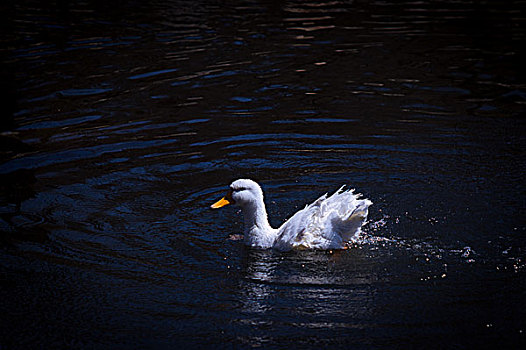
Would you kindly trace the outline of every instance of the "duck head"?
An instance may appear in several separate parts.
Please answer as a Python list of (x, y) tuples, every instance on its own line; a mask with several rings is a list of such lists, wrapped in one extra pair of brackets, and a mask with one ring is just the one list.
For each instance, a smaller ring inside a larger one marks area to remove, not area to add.
[(242, 207), (253, 206), (257, 205), (257, 203), (262, 201), (263, 197), (263, 193), (259, 185), (255, 181), (247, 179), (240, 179), (235, 181), (230, 185), (230, 189), (224, 197), (215, 203), (210, 206), (214, 209), (220, 208), (229, 204), (234, 204), (238, 205)]

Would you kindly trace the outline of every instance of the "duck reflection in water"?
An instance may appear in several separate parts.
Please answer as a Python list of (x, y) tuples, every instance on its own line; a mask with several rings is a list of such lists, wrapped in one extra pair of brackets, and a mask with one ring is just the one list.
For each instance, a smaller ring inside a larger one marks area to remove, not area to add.
[[(240, 324), (252, 327), (260, 327), (264, 330), (277, 325), (283, 326), (317, 328), (362, 328), (361, 322), (374, 308), (374, 300), (377, 291), (374, 282), (378, 280), (373, 263), (367, 263), (363, 250), (357, 249), (333, 251), (310, 250), (282, 252), (274, 250), (249, 249), (244, 250), (242, 257), (242, 277), (239, 281), (238, 291), (244, 318), (237, 320)], [(320, 317), (326, 320), (320, 325)], [(252, 343), (255, 339), (246, 340)]]

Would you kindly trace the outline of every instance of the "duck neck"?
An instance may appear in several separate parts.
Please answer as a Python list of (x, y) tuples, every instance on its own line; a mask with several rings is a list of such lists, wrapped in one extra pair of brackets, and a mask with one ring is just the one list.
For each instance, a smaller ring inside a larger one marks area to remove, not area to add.
[(268, 218), (265, 206), (262, 199), (257, 201), (249, 203), (243, 208), (245, 229), (244, 230), (244, 236), (245, 244), (252, 246), (255, 246), (263, 248), (271, 248), (277, 236), (277, 230), (273, 229), (268, 222)]

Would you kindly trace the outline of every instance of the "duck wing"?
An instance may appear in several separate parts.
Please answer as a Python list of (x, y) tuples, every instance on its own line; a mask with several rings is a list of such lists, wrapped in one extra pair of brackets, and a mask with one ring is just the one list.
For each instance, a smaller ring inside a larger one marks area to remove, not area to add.
[(361, 195), (353, 193), (353, 190), (343, 190), (344, 186), (328, 198), (326, 194), (296, 213), (278, 229), (278, 236), (274, 244), (275, 248), (283, 250), (307, 248), (324, 249), (333, 249), (342, 248), (353, 236), (361, 231), (361, 227), (365, 223), (368, 212), (368, 207), (373, 203), (366, 199), (360, 199)]

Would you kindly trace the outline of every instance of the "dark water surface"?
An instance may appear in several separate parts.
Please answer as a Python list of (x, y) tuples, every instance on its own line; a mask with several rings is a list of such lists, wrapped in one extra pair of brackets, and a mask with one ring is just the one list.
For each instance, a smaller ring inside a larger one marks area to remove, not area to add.
[[(0, 168), (0, 315), (0, 348), (133, 348), (230, 347), (445, 348), (478, 348), (492, 344), (511, 349), (526, 341), (526, 243), (525, 204), (526, 18), (524, 1), (153, 1), (60, 1), (15, 1), (2, 7), (2, 109)], [(209, 210), (231, 181), (242, 176), (258, 180), (265, 190), (271, 223), (276, 226), (316, 197), (348, 183), (374, 202), (364, 234), (351, 250), (280, 252), (251, 249), (228, 237), (242, 232), (242, 219), (237, 209)]]

